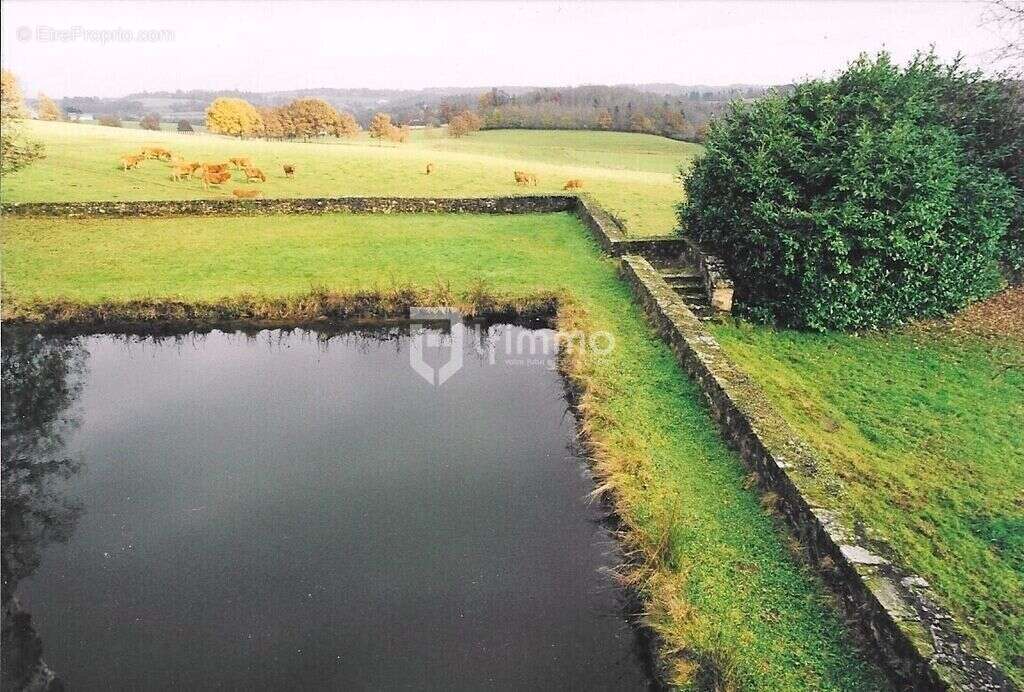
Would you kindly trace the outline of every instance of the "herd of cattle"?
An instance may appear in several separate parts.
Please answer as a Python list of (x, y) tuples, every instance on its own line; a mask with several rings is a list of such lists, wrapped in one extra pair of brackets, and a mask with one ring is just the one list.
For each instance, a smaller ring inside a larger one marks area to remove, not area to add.
[[(249, 157), (234, 157), (223, 163), (211, 163), (189, 162), (178, 156), (173, 155), (170, 150), (160, 147), (144, 147), (138, 154), (126, 154), (121, 157), (120, 164), (123, 172), (137, 168), (144, 160), (151, 159), (170, 162), (171, 166), (171, 179), (176, 182), (198, 178), (202, 181), (204, 189), (209, 189), (210, 185), (220, 186), (233, 178), (232, 169), (243, 171), (246, 182), (266, 182), (267, 176), (262, 170), (254, 165)], [(535, 173), (517, 170), (512, 174), (516, 185), (537, 185), (539, 181)], [(262, 192), (256, 188), (236, 188), (231, 192), (236, 197), (246, 199), (258, 197)], [(583, 181), (579, 179), (569, 179), (562, 188), (565, 190), (580, 190), (583, 186)], [(296, 169), (293, 164), (283, 164), (284, 176), (290, 178), (294, 176)], [(433, 163), (427, 163), (425, 173), (430, 176), (436, 168)]]
[[(234, 157), (223, 163), (212, 163), (190, 162), (174, 155), (170, 150), (160, 147), (146, 147), (136, 154), (126, 154), (121, 157), (120, 164), (123, 171), (134, 169), (147, 159), (166, 161), (171, 164), (171, 179), (175, 181), (189, 180), (197, 178), (202, 181), (205, 190), (211, 185), (221, 185), (231, 180), (233, 176), (231, 169), (241, 170), (244, 174), (246, 182), (266, 182), (267, 176), (260, 168), (256, 167), (248, 157)], [(255, 198), (262, 192), (256, 188), (235, 188), (232, 192), (234, 196), (241, 198)], [(296, 169), (293, 164), (283, 164), (283, 170), (286, 177), (293, 177)]]

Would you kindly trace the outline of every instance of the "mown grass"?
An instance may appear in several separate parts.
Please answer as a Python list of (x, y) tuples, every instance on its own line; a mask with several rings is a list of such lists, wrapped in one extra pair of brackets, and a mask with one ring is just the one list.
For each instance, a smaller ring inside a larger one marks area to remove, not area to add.
[(714, 331), (728, 354), (755, 379), (806, 441), (810, 442), (845, 483), (844, 496), (836, 503), (879, 538), (888, 541), (903, 562), (926, 578), (973, 636), (1022, 684), (1024, 679), (1024, 343), (1009, 339), (979, 339), (962, 333), (956, 336), (933, 330), (860, 336), (777, 331), (736, 323), (717, 327)]
[(671, 648), (684, 654), (674, 658), (680, 683), (691, 687), (714, 678), (732, 688), (775, 690), (877, 690), (887, 686), (877, 669), (862, 660), (820, 581), (788, 551), (787, 534), (764, 513), (737, 457), (724, 447), (693, 384), (680, 369), (668, 348), (651, 332), (611, 259), (604, 256), (573, 215), (510, 216), (346, 215), (110, 221), (8, 220), (3, 238), (5, 310), (10, 314), (31, 301), (67, 299), (87, 304), (135, 299), (211, 301), (243, 295), (273, 297), (296, 295), (320, 286), (335, 292), (381, 291), (384, 295), (402, 286), (432, 287), (433, 294), (459, 302), (486, 293), (512, 300), (542, 294), (562, 295), (559, 319), (563, 327), (609, 331), (616, 341), (611, 353), (578, 352), (566, 364), (567, 373), (584, 392), (580, 402), (600, 478), (614, 493), (630, 546), (646, 558), (648, 568), (631, 574), (650, 597), (651, 620)]
[[(172, 199), (231, 196), (232, 187), (247, 186), (239, 173), (221, 189), (204, 190), (199, 182), (171, 182), (169, 164), (148, 160), (137, 170), (124, 173), (117, 168), (118, 157), (146, 145), (162, 145), (190, 160), (219, 161), (246, 154), (269, 175), (268, 182), (259, 185), (265, 196), (280, 197), (365, 195), (452, 196), (477, 196), (560, 191), (568, 178), (584, 179), (586, 191), (625, 223), (627, 232), (634, 235), (667, 234), (675, 227), (673, 206), (681, 199), (681, 188), (673, 176), (678, 166), (700, 153), (700, 146), (649, 135), (608, 132), (482, 131), (457, 140), (446, 136), (443, 129), (414, 131), (408, 144), (374, 143), (364, 134), (353, 140), (320, 140), (313, 142), (273, 142), (242, 140), (199, 133), (188, 135), (81, 124), (28, 121), (24, 123), (26, 135), (45, 143), (47, 158), (2, 181), (0, 197), (7, 202)], [(511, 173), (517, 169), (532, 171), (540, 177), (538, 187), (516, 187)], [(292, 163), (299, 169), (293, 180), (283, 177), (282, 163)], [(427, 162), (435, 163), (434, 174), (424, 175)]]

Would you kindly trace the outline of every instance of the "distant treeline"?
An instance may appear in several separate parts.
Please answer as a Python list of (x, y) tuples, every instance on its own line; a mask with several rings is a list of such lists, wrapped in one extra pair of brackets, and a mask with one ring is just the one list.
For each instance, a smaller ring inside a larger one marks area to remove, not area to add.
[(283, 106), (298, 100), (319, 99), (341, 112), (349, 113), (361, 127), (368, 128), (377, 113), (388, 113), (396, 126), (445, 125), (458, 114), (473, 111), (479, 115), (483, 128), (612, 130), (649, 133), (693, 141), (702, 141), (708, 120), (723, 112), (730, 100), (755, 100), (767, 92), (769, 87), (744, 85), (724, 87), (688, 86), (670, 84), (620, 86), (585, 86), (560, 88), (504, 87), (462, 89), (446, 88), (411, 90), (368, 89), (312, 89), (261, 93), (232, 90), (202, 90), (134, 93), (122, 98), (70, 97), (60, 100), (64, 111), (95, 115), (110, 115), (133, 120), (154, 112), (167, 121), (191, 120), (197, 125), (203, 121), (206, 109), (218, 98), (242, 99), (260, 110)]
[(687, 93), (663, 94), (642, 91), (632, 87), (594, 86), (582, 86), (567, 88), (543, 88), (518, 96), (496, 88), (478, 98), (478, 111), (483, 119), (484, 129), (504, 128), (610, 130), (649, 133), (683, 140), (702, 141), (709, 120), (722, 112), (730, 102), (737, 99), (752, 100), (761, 97), (768, 89), (764, 87), (734, 88), (704, 91), (694, 90)]

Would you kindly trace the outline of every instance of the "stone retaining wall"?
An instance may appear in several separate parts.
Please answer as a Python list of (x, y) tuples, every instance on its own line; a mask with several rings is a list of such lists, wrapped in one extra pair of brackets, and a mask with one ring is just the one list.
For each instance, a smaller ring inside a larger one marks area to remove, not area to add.
[(893, 554), (883, 546), (863, 540), (835, 510), (812, 501), (811, 484), (820, 462), (769, 403), (762, 391), (726, 357), (719, 344), (645, 258), (631, 255), (622, 258), (622, 272), (664, 340), (671, 346), (679, 361), (701, 389), (726, 441), (736, 448), (747, 465), (757, 474), (764, 486), (780, 496), (782, 510), (828, 582), (839, 596), (849, 617), (860, 624), (898, 682), (913, 689), (1012, 690), (1014, 686), (992, 661), (977, 654), (948, 611), (943, 609), (926, 581), (877, 553)]

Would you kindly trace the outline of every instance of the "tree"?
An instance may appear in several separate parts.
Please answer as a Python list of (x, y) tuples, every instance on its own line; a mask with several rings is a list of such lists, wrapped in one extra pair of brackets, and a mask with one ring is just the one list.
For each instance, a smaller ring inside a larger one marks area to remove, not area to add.
[(63, 114), (55, 102), (44, 94), (40, 92), (37, 102), (37, 112), (40, 120), (49, 121), (58, 121), (63, 118)]
[(706, 150), (685, 178), (687, 200), (678, 208), (683, 232), (725, 261), (735, 281), (738, 306), (752, 317), (773, 318), (783, 325), (814, 330), (877, 328), (920, 317), (939, 317), (993, 291), (1000, 285), (997, 260), (1021, 198), (1000, 167), (1012, 152), (999, 152), (982, 134), (990, 130), (990, 118), (971, 100), (961, 107), (948, 104), (950, 85), (969, 83), (956, 66), (941, 66), (932, 54), (917, 57), (902, 69), (885, 52), (872, 59), (862, 56), (835, 80), (800, 83), (793, 91), (750, 103), (738, 103), (708, 131)]
[(14, 74), (4, 69), (0, 81), (0, 173), (6, 175), (16, 171), (43, 157), (43, 148), (40, 143), (24, 138), (20, 131), (20, 121), (27, 113), (22, 94)]
[(260, 115), (254, 106), (243, 99), (222, 97), (216, 99), (209, 107), (206, 112), (206, 121), (208, 130), (213, 133), (241, 137), (256, 136), (262, 131), (262, 123)]
[(122, 127), (121, 119), (116, 115), (101, 115), (98, 119), (98, 124), (102, 126), (113, 127)]
[(259, 113), (261, 118), (262, 126), (260, 136), (266, 139), (280, 139), (286, 136), (284, 121), (282, 114), (282, 108), (260, 108)]
[(337, 111), (328, 103), (319, 99), (299, 99), (290, 103), (281, 110), (281, 121), (288, 123), (287, 132), (288, 136), (299, 137), (306, 139), (320, 137), (336, 133), (339, 123), (340, 117)]
[(597, 124), (599, 128), (606, 130), (610, 129), (614, 124), (613, 118), (607, 109), (603, 109), (597, 116)]
[(143, 117), (140, 123), (141, 129), (150, 130), (160, 130), (160, 118), (158, 114), (154, 113), (150, 113)]
[(6, 117), (15, 118), (24, 118), (27, 114), (27, 109), (22, 92), (13, 73), (7, 69), (3, 69), (0, 73), (0, 109)]
[(989, 24), (993, 24), (1001, 35), (1002, 45), (995, 50), (994, 59), (998, 62), (1006, 62), (1019, 77), (1024, 65), (1024, 5), (1018, 0), (989, 0), (985, 18)]
[(450, 117), (447, 129), (448, 135), (454, 138), (460, 138), (466, 135), (470, 132), (470, 124), (467, 118), (465, 118), (463, 114), (458, 114)]
[(380, 142), (389, 135), (390, 131), (393, 126), (390, 114), (379, 112), (373, 116), (369, 125), (368, 130), (370, 137), (376, 139)]
[(389, 141), (397, 143), (404, 143), (407, 141), (410, 134), (410, 130), (408, 126), (397, 126), (393, 125), (388, 129), (387, 137)]
[(182, 119), (177, 122), (177, 131), (180, 133), (188, 133), (190, 134), (194, 132), (194, 130), (191, 124), (188, 120)]
[(353, 116), (347, 112), (341, 111), (338, 115), (332, 134), (336, 137), (352, 138), (358, 135), (361, 129), (359, 124)]

